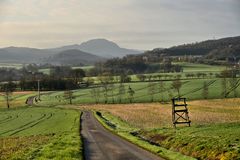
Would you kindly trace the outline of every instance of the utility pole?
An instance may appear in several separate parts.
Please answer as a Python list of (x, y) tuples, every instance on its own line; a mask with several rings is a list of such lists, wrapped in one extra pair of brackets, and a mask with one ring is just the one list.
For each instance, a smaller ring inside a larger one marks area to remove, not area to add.
[(40, 100), (40, 80), (38, 80), (38, 100)]

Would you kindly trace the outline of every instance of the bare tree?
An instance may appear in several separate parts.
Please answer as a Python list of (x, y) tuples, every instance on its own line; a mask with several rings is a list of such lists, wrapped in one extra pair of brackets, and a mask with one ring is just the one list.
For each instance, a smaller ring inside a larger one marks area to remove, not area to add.
[(128, 96), (130, 103), (132, 103), (134, 98), (134, 94), (135, 94), (134, 90), (129, 86), (128, 91)]
[(232, 91), (234, 95), (234, 97), (237, 97), (237, 84), (238, 86), (237, 78), (233, 77), (229, 79), (229, 83)]
[(125, 87), (123, 83), (120, 83), (119, 87), (119, 91), (118, 95), (119, 103), (122, 103), (122, 98), (125, 93), (126, 92)]
[(115, 103), (114, 94), (114, 87), (115, 87), (114, 83), (110, 83), (109, 85), (109, 89), (112, 99), (112, 103)]
[(97, 88), (92, 88), (90, 92), (92, 96), (95, 100), (95, 103), (98, 104), (99, 102), (100, 95), (100, 91), (99, 87), (95, 87)]
[(109, 86), (111, 82), (112, 80), (113, 82), (113, 77), (111, 76), (105, 75), (107, 76), (102, 76), (98, 77), (100, 82), (101, 82), (101, 83), (103, 90), (104, 99), (105, 103), (108, 103), (108, 99), (109, 95), (108, 94), (110, 86), (109, 88)]
[(148, 92), (151, 97), (151, 102), (155, 101), (154, 100), (155, 88), (156, 90), (156, 84), (152, 82), (149, 82), (148, 85)]
[(144, 82), (146, 78), (147, 77), (143, 74), (138, 74), (137, 77), (140, 81)]
[(163, 102), (164, 101), (163, 94), (163, 93), (165, 89), (163, 81), (160, 81), (159, 84), (159, 88), (160, 98), (160, 102)]
[(10, 107), (10, 101), (12, 100), (11, 95), (12, 97), (12, 93), (16, 88), (16, 86), (13, 82), (9, 81), (7, 83), (2, 86), (2, 91), (4, 92), (4, 96), (6, 101), (6, 105), (9, 110)]
[(73, 95), (73, 91), (71, 90), (68, 90), (64, 91), (64, 98), (67, 100), (69, 100), (69, 104), (72, 104), (72, 99), (74, 98)]
[(151, 75), (147, 75), (149, 76), (146, 76), (149, 82), (152, 80), (153, 76)]
[(211, 71), (209, 74), (210, 78), (213, 78), (213, 73)]
[(224, 76), (224, 79), (223, 77), (221, 81), (222, 89), (222, 95), (225, 99), (227, 96), (227, 80)]
[(179, 98), (180, 96), (180, 89), (182, 86), (182, 82), (178, 79), (174, 80), (172, 83), (172, 87), (177, 91), (178, 95)]
[(209, 92), (208, 86), (206, 81), (204, 81), (203, 86), (203, 90), (202, 94), (205, 100), (206, 99), (208, 98)]

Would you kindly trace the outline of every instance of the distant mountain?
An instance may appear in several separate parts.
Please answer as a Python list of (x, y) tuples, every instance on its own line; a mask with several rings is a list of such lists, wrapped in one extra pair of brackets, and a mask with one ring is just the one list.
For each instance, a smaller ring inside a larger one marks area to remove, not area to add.
[[(22, 47), (9, 47), (0, 49), (0, 62), (13, 63), (47, 63), (48, 58), (54, 56), (61, 52), (72, 50), (77, 50), (94, 55), (95, 55), (102, 58), (99, 59), (103, 59), (102, 57), (106, 58), (121, 57), (122, 57), (129, 54), (138, 54), (141, 52), (140, 51), (122, 48), (120, 47), (116, 44), (110, 41), (103, 39), (95, 39), (83, 43), (79, 45), (78, 44), (74, 45), (70, 45), (62, 47), (56, 48), (45, 49), (41, 49)], [(92, 64), (92, 60), (88, 59), (90, 60), (84, 62), (91, 62)]]
[(216, 40), (209, 40), (201, 42), (176, 46), (170, 48), (164, 49), (155, 49), (151, 51), (147, 52), (147, 54), (161, 54), (169, 56), (173, 56), (190, 55), (200, 55), (205, 57), (205, 58), (218, 60), (220, 59), (224, 59), (228, 57), (235, 57), (240, 58), (240, 36), (236, 36), (238, 37), (232, 37), (224, 38)]
[(90, 40), (79, 45), (78, 44), (66, 46), (58, 48), (51, 49), (51, 51), (60, 51), (72, 49), (76, 49), (89, 53), (99, 56), (107, 58), (120, 57), (121, 57), (132, 54), (139, 54), (143, 52), (131, 49), (127, 49), (119, 47), (116, 43), (109, 41), (105, 39), (92, 39), (94, 40)]
[(0, 62), (13, 63), (39, 63), (42, 58), (45, 58), (50, 56), (51, 55), (55, 54), (55, 52), (47, 51), (47, 50), (31, 48), (23, 47), (6, 47), (8, 48), (4, 48), (0, 49)]
[(71, 50), (66, 50), (52, 56), (45, 60), (47, 63), (55, 65), (87, 65), (96, 63), (96, 62), (105, 60), (104, 58), (88, 53), (75, 49), (69, 49)]

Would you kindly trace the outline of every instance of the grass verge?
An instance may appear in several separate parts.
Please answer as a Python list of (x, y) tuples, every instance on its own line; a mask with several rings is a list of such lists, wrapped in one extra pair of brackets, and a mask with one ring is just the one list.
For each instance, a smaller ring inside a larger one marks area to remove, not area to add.
[(131, 126), (117, 117), (113, 116), (109, 113), (105, 112), (100, 112), (103, 113), (102, 117), (97, 114), (97, 112), (95, 112), (95, 116), (98, 120), (105, 128), (109, 130), (113, 133), (118, 135), (123, 138), (139, 146), (140, 147), (145, 149), (155, 154), (167, 159), (172, 160), (178, 159), (179, 160), (193, 160), (194, 158), (183, 155), (181, 153), (172, 151), (156, 145), (153, 145), (146, 141), (138, 137), (133, 135), (137, 130), (138, 129)]
[(165, 147), (165, 148), (178, 151), (186, 155), (192, 156), (198, 159), (219, 160), (231, 160), (240, 159), (240, 139), (239, 135), (240, 131), (240, 123), (222, 123), (224, 124), (198, 125), (200, 126), (186, 127), (178, 128), (177, 130), (167, 129), (168, 128), (162, 129), (156, 129), (148, 131), (143, 131), (138, 133), (138, 136), (143, 137), (147, 140), (155, 143)]

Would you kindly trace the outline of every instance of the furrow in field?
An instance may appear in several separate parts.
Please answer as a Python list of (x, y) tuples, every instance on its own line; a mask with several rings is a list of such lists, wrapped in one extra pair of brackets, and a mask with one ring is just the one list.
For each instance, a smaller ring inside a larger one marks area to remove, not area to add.
[(12, 118), (12, 116), (8, 116), (2, 119), (0, 119), (0, 123), (11, 118)]
[[(200, 88), (196, 88), (180, 96), (181, 97), (194, 93), (203, 89), (205, 87), (198, 87)], [(217, 80), (213, 80), (207, 83), (207, 87), (208, 87), (215, 83), (216, 81)]]
[[(153, 95), (166, 92), (174, 89), (173, 87), (168, 87), (170, 88), (164, 88), (164, 90), (162, 91), (158, 91), (153, 93), (152, 95)], [(136, 99), (149, 96), (149, 94), (146, 94), (142, 95), (139, 96), (133, 98)], [(184, 85), (188, 83), (190, 81), (186, 81), (181, 84)], [(146, 87), (149, 88), (149, 87), (150, 86)]]
[(7, 118), (1, 121), (0, 120), (0, 124), (2, 124), (7, 123), (16, 119), (20, 117), (17, 115), (15, 116), (10, 116)]
[(38, 121), (37, 122), (30, 125), (22, 128), (18, 130), (13, 132), (13, 133), (10, 134), (10, 136), (14, 135), (20, 132), (24, 131), (33, 127), (46, 120), (50, 119), (53, 115), (52, 113), (50, 114), (46, 117)]
[(7, 134), (8, 133), (13, 132), (20, 129), (32, 124), (36, 123), (36, 122), (45, 118), (46, 116), (46, 114), (44, 114), (39, 118), (35, 119), (29, 122), (24, 124), (25, 125), (22, 125), (19, 127), (5, 131), (1, 133), (0, 134), (1, 135)]

